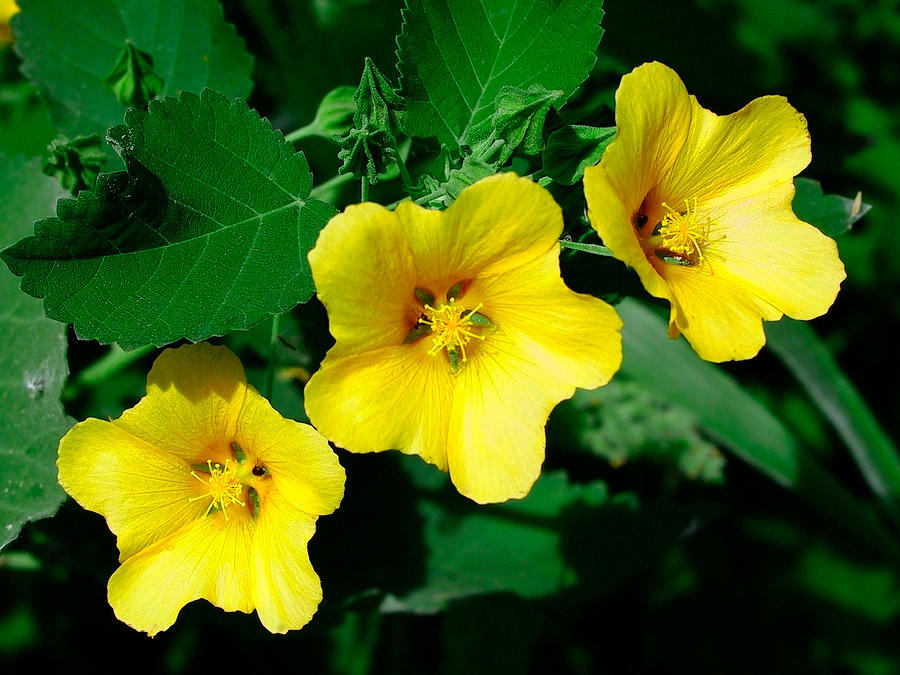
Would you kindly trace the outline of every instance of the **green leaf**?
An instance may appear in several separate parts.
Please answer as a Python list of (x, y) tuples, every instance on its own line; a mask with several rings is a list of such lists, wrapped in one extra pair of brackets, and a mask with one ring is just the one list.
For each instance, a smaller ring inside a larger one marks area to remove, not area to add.
[(571, 0), (407, 0), (402, 31), (398, 39), (402, 94), (407, 100), (406, 134), (419, 137), (437, 137), (439, 141), (454, 148), (473, 147), (489, 137), (498, 94), (503, 86), (526, 89), (534, 85), (563, 92), (560, 106), (585, 79), (596, 61), (596, 50), (603, 32), (600, 23), (603, 14), (602, 3)]
[(353, 127), (353, 117), (357, 107), (354, 98), (356, 88), (349, 86), (339, 86), (327, 93), (319, 104), (315, 117), (309, 124), (285, 136), (288, 141), (295, 142), (305, 137), (316, 136), (332, 140), (336, 137), (347, 133)]
[(247, 97), (251, 88), (252, 61), (234, 27), (225, 22), (222, 9), (217, 0), (161, 0), (149, 3), (143, 0), (21, 0), (21, 11), (13, 20), (17, 36), (15, 48), (23, 60), (22, 70), (39, 88), (50, 107), (52, 117), (62, 132), (71, 137), (105, 132), (109, 127), (121, 123), (125, 108), (105, 81), (121, 58), (123, 48), (128, 44), (151, 57), (155, 74), (162, 80), (160, 95), (173, 95), (182, 90), (197, 92), (207, 86), (228, 96)]
[[(0, 269), (0, 456), (4, 457), (0, 469), (0, 548), (12, 541), (26, 522), (53, 515), (66, 496), (57, 485), (56, 450), (59, 439), (72, 423), (65, 415), (59, 399), (67, 374), (65, 327), (44, 317), (39, 302), (20, 293), (15, 277), (6, 270)], [(28, 160), (0, 158), (0, 188), (5, 196), (0, 206), (0, 246), (25, 233), (29, 221), (46, 213), (61, 193), (58, 183), (41, 174), (39, 158)]]
[[(390, 595), (383, 602), (382, 611), (428, 613), (439, 611), (454, 599), (487, 593), (506, 591), (528, 598), (543, 597), (575, 584), (578, 579), (567, 565), (561, 550), (560, 516), (565, 509), (577, 505), (596, 507), (608, 501), (605, 484), (571, 485), (563, 472), (541, 476), (525, 500), (462, 510), (448, 509), (438, 501), (420, 500), (419, 511), (425, 523), (424, 536), (428, 553), (426, 561), (426, 579), (422, 585), (402, 597)], [(433, 467), (423, 467), (433, 473)]]
[(283, 312), (310, 298), (314, 290), (306, 255), (324, 225), (335, 212), (332, 206), (309, 198), (312, 180), (305, 158), (243, 102), (205, 89), (200, 97), (185, 92), (178, 97), (151, 102), (149, 112), (131, 109), (124, 125), (110, 130), (109, 138), (125, 160), (127, 171), (100, 175), (95, 192), (81, 192), (76, 199), (59, 200), (58, 217), (35, 222), (35, 234), (3, 252), (2, 257), (15, 273), (23, 276), (22, 290), (43, 299), (46, 316), (74, 324), (79, 337), (131, 348), (150, 343), (160, 346), (184, 338), (196, 341), (248, 327), (270, 315)]
[(846, 232), (871, 209), (871, 205), (862, 202), (861, 192), (853, 200), (837, 195), (825, 195), (819, 181), (798, 177), (795, 181), (796, 191), (792, 206), (798, 218), (816, 226), (830, 237), (835, 237)]
[(766, 324), (767, 345), (793, 374), (845, 442), (869, 486), (894, 516), (900, 516), (900, 454), (853, 385), (837, 364), (829, 351), (808, 324), (788, 319)]
[(621, 374), (635, 380), (660, 397), (674, 401), (691, 411), (704, 431), (713, 439), (784, 487), (795, 490), (851, 534), (883, 554), (900, 561), (900, 544), (873, 512), (859, 504), (809, 453), (804, 452), (784, 425), (767, 409), (743, 389), (736, 381), (715, 365), (701, 360), (683, 339), (672, 340), (667, 337), (666, 320), (636, 300), (626, 299), (615, 307), (623, 320), (623, 362)]
[(606, 148), (613, 139), (616, 131), (616, 127), (595, 127), (583, 125), (568, 125), (555, 131), (548, 137), (547, 146), (542, 155), (544, 172), (555, 181), (565, 185), (572, 185), (581, 180), (585, 169), (598, 163)]

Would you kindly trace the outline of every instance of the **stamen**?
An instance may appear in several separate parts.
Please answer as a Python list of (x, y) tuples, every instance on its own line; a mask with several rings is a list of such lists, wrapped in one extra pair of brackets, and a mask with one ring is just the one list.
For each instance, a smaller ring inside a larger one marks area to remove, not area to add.
[(429, 304), (425, 305), (425, 314), (418, 320), (423, 324), (431, 327), (433, 344), (428, 353), (434, 356), (443, 349), (447, 350), (448, 354), (457, 352), (463, 363), (467, 360), (467, 356), (465, 347), (472, 338), (484, 341), (484, 336), (473, 332), (472, 328), (477, 327), (476, 318), (482, 316), (477, 314), (484, 304), (480, 303), (472, 310), (467, 310), (456, 304), (455, 298), (451, 297), (448, 303), (436, 308)]
[(703, 263), (707, 254), (706, 249), (714, 240), (709, 236), (710, 224), (707, 220), (701, 220), (697, 213), (697, 201), (695, 197), (692, 204), (685, 198), (684, 203), (684, 213), (677, 211), (664, 202), (660, 205), (667, 211), (653, 233), (657, 256), (666, 262), (683, 265), (698, 265)]
[(191, 502), (207, 498), (211, 500), (209, 505), (204, 513), (204, 518), (215, 507), (219, 510), (223, 511), (226, 522), (228, 519), (227, 506), (236, 503), (243, 507), (246, 503), (242, 500), (243, 490), (243, 485), (235, 471), (230, 465), (231, 460), (226, 458), (224, 466), (217, 463), (213, 464), (208, 458), (207, 463), (209, 471), (209, 478), (202, 477), (192, 470), (191, 475), (208, 487), (208, 494), (188, 498)]

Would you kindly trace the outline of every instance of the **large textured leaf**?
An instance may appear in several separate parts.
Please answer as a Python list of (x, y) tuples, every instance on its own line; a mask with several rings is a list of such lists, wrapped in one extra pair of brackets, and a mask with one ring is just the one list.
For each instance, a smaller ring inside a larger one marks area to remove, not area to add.
[(410, 135), (424, 137), (434, 136), (450, 146), (475, 145), (489, 136), (497, 95), (503, 85), (525, 89), (533, 85), (563, 92), (560, 106), (587, 76), (596, 61), (596, 50), (601, 37), (602, 2), (584, 2), (580, 0), (407, 0), (402, 33), (398, 39), (402, 92), (407, 99), (406, 130)]
[[(14, 276), (4, 269), (0, 269), (0, 455), (4, 459), (0, 465), (0, 549), (14, 539), (24, 523), (52, 515), (65, 498), (57, 483), (55, 460), (58, 440), (70, 425), (58, 399), (67, 374), (65, 327), (44, 317), (39, 302), (22, 294)], [(29, 160), (0, 158), (0, 189), (5, 198), (0, 202), (0, 246), (25, 234), (33, 219), (52, 211), (53, 204), (62, 192), (57, 182), (43, 175), (39, 158)]]
[(125, 109), (105, 80), (116, 64), (127, 42), (152, 58), (154, 72), (162, 81), (162, 95), (173, 95), (182, 90), (198, 92), (206, 86), (230, 96), (247, 97), (251, 88), (252, 61), (234, 27), (224, 21), (222, 8), (216, 0), (80, 0), (20, 0), (21, 12), (12, 20), (17, 38), (16, 49), (23, 59), (23, 71), (39, 88), (50, 106), (52, 116), (62, 132), (71, 136), (105, 132), (108, 127), (121, 123)]
[(309, 298), (314, 290), (306, 255), (335, 209), (309, 197), (312, 181), (305, 158), (243, 102), (206, 90), (199, 96), (187, 93), (151, 103), (149, 113), (131, 109), (124, 125), (111, 130), (109, 137), (125, 161), (128, 171), (100, 175), (95, 192), (81, 192), (77, 199), (60, 200), (57, 217), (35, 222), (35, 234), (3, 252), (3, 258), (16, 274), (23, 276), (22, 290), (43, 299), (46, 315), (73, 324), (79, 337), (130, 348), (149, 343), (161, 345), (183, 338), (200, 340), (236, 329), (244, 329), (271, 314), (280, 313)]

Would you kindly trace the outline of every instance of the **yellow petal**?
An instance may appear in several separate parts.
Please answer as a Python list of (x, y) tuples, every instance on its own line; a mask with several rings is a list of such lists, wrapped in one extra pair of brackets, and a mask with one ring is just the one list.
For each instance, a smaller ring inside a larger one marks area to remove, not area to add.
[(835, 242), (814, 227), (796, 218), (791, 209), (794, 190), (792, 182), (786, 182), (739, 202), (730, 202), (719, 206), (717, 220), (725, 237), (715, 246), (722, 259), (716, 266), (717, 273), (726, 275), (736, 283), (743, 285), (748, 293), (758, 297), (795, 319), (810, 319), (824, 314), (834, 302), (841, 283), (846, 276)]
[(246, 390), (246, 379), (240, 360), (227, 348), (200, 342), (166, 350), (156, 359), (148, 376), (147, 395), (134, 407), (124, 413), (116, 422), (118, 426), (147, 441), (159, 450), (183, 458), (188, 464), (203, 464), (208, 459), (223, 462), (230, 450), (228, 443), (233, 437)]
[(446, 471), (446, 438), (453, 386), (449, 369), (442, 356), (432, 356), (427, 353), (428, 344), (418, 344), (402, 345), (335, 359), (329, 354), (307, 384), (304, 393), (306, 411), (313, 425), (337, 445), (353, 452), (372, 452), (397, 449), (409, 454), (416, 454)]
[[(623, 77), (616, 93), (616, 113), (617, 133), (615, 139), (605, 151), (599, 166), (603, 167), (614, 191), (622, 198), (629, 225), (644, 200), (659, 181), (674, 165), (687, 136), (692, 111), (689, 96), (682, 82), (676, 73), (662, 63), (645, 63)], [(585, 171), (585, 185), (598, 178), (594, 167)], [(596, 217), (604, 218), (603, 211), (589, 206)]]
[(110, 604), (119, 619), (136, 629), (153, 635), (172, 626), (184, 604), (202, 598), (227, 611), (251, 612), (253, 608), (251, 563), (253, 534), (256, 526), (245, 510), (230, 509), (230, 521), (225, 521), (223, 512), (212, 513), (185, 526), (182, 530), (125, 560), (109, 580), (108, 595)]
[(314, 516), (331, 513), (339, 506), (344, 490), (345, 473), (333, 451), (324, 437), (309, 425), (283, 418), (253, 387), (248, 388), (237, 431), (236, 440), (239, 446), (255, 458), (259, 459), (270, 472), (278, 493), (301, 511)]
[(691, 97), (693, 113), (687, 139), (672, 169), (660, 178), (659, 191), (662, 199), (673, 205), (688, 199), (714, 207), (718, 200), (739, 200), (767, 189), (774, 184), (790, 181), (807, 166), (811, 158), (809, 136), (804, 116), (797, 111), (781, 96), (768, 96), (756, 99), (736, 113), (720, 117), (701, 107), (695, 98)]
[(397, 208), (397, 213), (406, 231), (415, 260), (418, 278), (425, 284), (436, 285), (449, 278), (451, 283), (476, 277), (499, 274), (535, 259), (554, 246), (563, 228), (562, 212), (547, 191), (530, 180), (508, 173), (492, 176), (466, 188), (445, 212), (429, 211), (410, 202), (403, 202)]
[(673, 266), (670, 281), (673, 295), (670, 334), (677, 337), (678, 331), (683, 333), (699, 356), (705, 360), (718, 362), (751, 358), (757, 354), (765, 342), (762, 320), (778, 320), (782, 314), (778, 309), (747, 292), (745, 287), (722, 275), (711, 274), (703, 269)]
[(475, 280), (469, 290), (472, 302), (481, 302), (485, 305), (480, 311), (503, 329), (530, 360), (574, 387), (592, 389), (607, 383), (621, 366), (622, 352), (620, 331), (622, 323), (612, 307), (598, 298), (573, 292), (566, 287), (560, 276), (558, 245), (538, 259), (500, 276)]
[(337, 341), (333, 355), (377, 349), (383, 346), (401, 344), (410, 330), (410, 322), (416, 319), (408, 315), (415, 302), (415, 271), (406, 237), (396, 214), (376, 204), (367, 203), (348, 207), (345, 212), (332, 218), (320, 234), (315, 247), (308, 255), (318, 296), (328, 310), (330, 331)]
[(191, 475), (189, 466), (184, 460), (160, 451), (148, 442), (129, 433), (112, 422), (89, 419), (74, 426), (60, 441), (58, 464), (60, 485), (83, 507), (104, 515), (111, 531), (117, 535), (121, 560), (168, 537), (201, 515), (206, 509), (208, 502), (188, 500), (204, 492), (202, 484)]
[(307, 545), (315, 530), (315, 518), (293, 507), (280, 495), (274, 494), (262, 504), (252, 555), (253, 573), (253, 597), (261, 622), (270, 632), (281, 633), (304, 626), (314, 614), (322, 598), (321, 584), (309, 560)]
[(556, 377), (553, 373), (523, 357), (514, 341), (498, 331), (478, 349), (478, 354), (467, 362), (458, 375), (448, 433), (448, 454), (450, 478), (460, 493), (479, 503), (493, 503), (524, 497), (540, 474), (545, 448), (545, 426), (549, 413), (558, 402), (573, 395), (574, 387)]

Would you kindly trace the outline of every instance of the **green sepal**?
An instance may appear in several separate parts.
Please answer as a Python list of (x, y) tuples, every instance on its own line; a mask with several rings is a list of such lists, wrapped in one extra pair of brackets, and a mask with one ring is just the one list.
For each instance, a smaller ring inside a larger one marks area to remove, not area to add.
[(666, 263), (681, 266), (691, 266), (694, 264), (687, 258), (676, 255), (668, 255), (664, 252), (660, 250), (656, 250), (655, 253), (657, 257)]
[(489, 327), (497, 328), (497, 325), (484, 315), (479, 312), (471, 312), (469, 313), (464, 313), (463, 316), (468, 319), (470, 323), (476, 326)]
[(337, 140), (340, 145), (339, 158), (342, 162), (339, 173), (351, 173), (358, 178), (366, 177), (370, 184), (377, 184), (379, 174), (384, 174), (388, 168), (398, 161), (398, 156), (395, 130), (399, 130), (405, 101), (393, 89), (388, 81), (374, 65), (370, 58), (366, 58), (363, 74), (359, 85), (354, 96), (356, 107), (353, 117), (353, 127)]
[(386, 172), (388, 168), (397, 161), (396, 143), (389, 131), (371, 131), (354, 128), (338, 140), (341, 147), (338, 156), (342, 163), (338, 173), (351, 173), (358, 178), (365, 176), (371, 184), (375, 185), (378, 181), (378, 175)]
[(454, 300), (458, 298), (464, 293), (468, 286), (470, 282), (469, 280), (464, 280), (456, 283), (447, 291), (446, 295), (446, 299), (449, 303), (449, 301)]
[(392, 138), (401, 127), (405, 103), (403, 98), (394, 90), (386, 77), (379, 71), (370, 58), (366, 57), (362, 77), (359, 85), (354, 96), (356, 103), (356, 110), (353, 117), (355, 128), (373, 131), (385, 131), (390, 133)]
[(462, 366), (462, 361), (460, 351), (454, 344), (445, 348), (451, 368), (453, 373), (458, 373)]
[(107, 159), (98, 134), (87, 136), (80, 136), (70, 140), (63, 136), (52, 141), (48, 147), (50, 157), (44, 160), (42, 168), (44, 174), (59, 177), (62, 187), (76, 195), (79, 191), (93, 189), (98, 176)]
[[(486, 177), (497, 173), (498, 162), (487, 162), (474, 155), (464, 157), (460, 168), (451, 170), (446, 181), (441, 182), (430, 176), (423, 176), (422, 181), (412, 191), (412, 195), (418, 203), (423, 204), (431, 208), (443, 208), (449, 206), (465, 188)], [(496, 147), (500, 147), (503, 142), (499, 140)]]
[(435, 300), (434, 294), (427, 290), (417, 287), (414, 289), (414, 293), (419, 302), (425, 305), (431, 305)]
[(499, 164), (505, 164), (520, 145), (524, 154), (533, 155), (540, 153), (544, 149), (543, 130), (546, 118), (551, 108), (564, 100), (564, 92), (560, 90), (549, 90), (536, 84), (525, 89), (512, 86), (505, 86), (500, 89), (495, 100), (496, 109), (491, 119), (492, 132), (488, 141), (505, 140), (500, 149)]
[(544, 172), (557, 182), (566, 185), (572, 185), (581, 180), (585, 169), (598, 163), (606, 148), (613, 139), (616, 132), (616, 127), (596, 127), (584, 125), (567, 125), (550, 134), (542, 156)]
[(432, 329), (430, 324), (418, 323), (409, 333), (404, 340), (403, 344), (409, 344), (427, 335)]
[(247, 457), (246, 453), (242, 449), (237, 442), (232, 441), (231, 445), (234, 455), (235, 459), (238, 463), (242, 464), (246, 461)]
[(123, 106), (141, 108), (147, 105), (149, 101), (161, 93), (165, 83), (153, 70), (153, 59), (150, 54), (137, 49), (130, 39), (126, 39), (125, 44), (119, 54), (116, 63), (104, 79), (104, 83), (114, 94), (118, 102)]
[(258, 518), (261, 508), (261, 503), (259, 495), (257, 490), (249, 486), (248, 491), (248, 496), (253, 514), (254, 519)]

